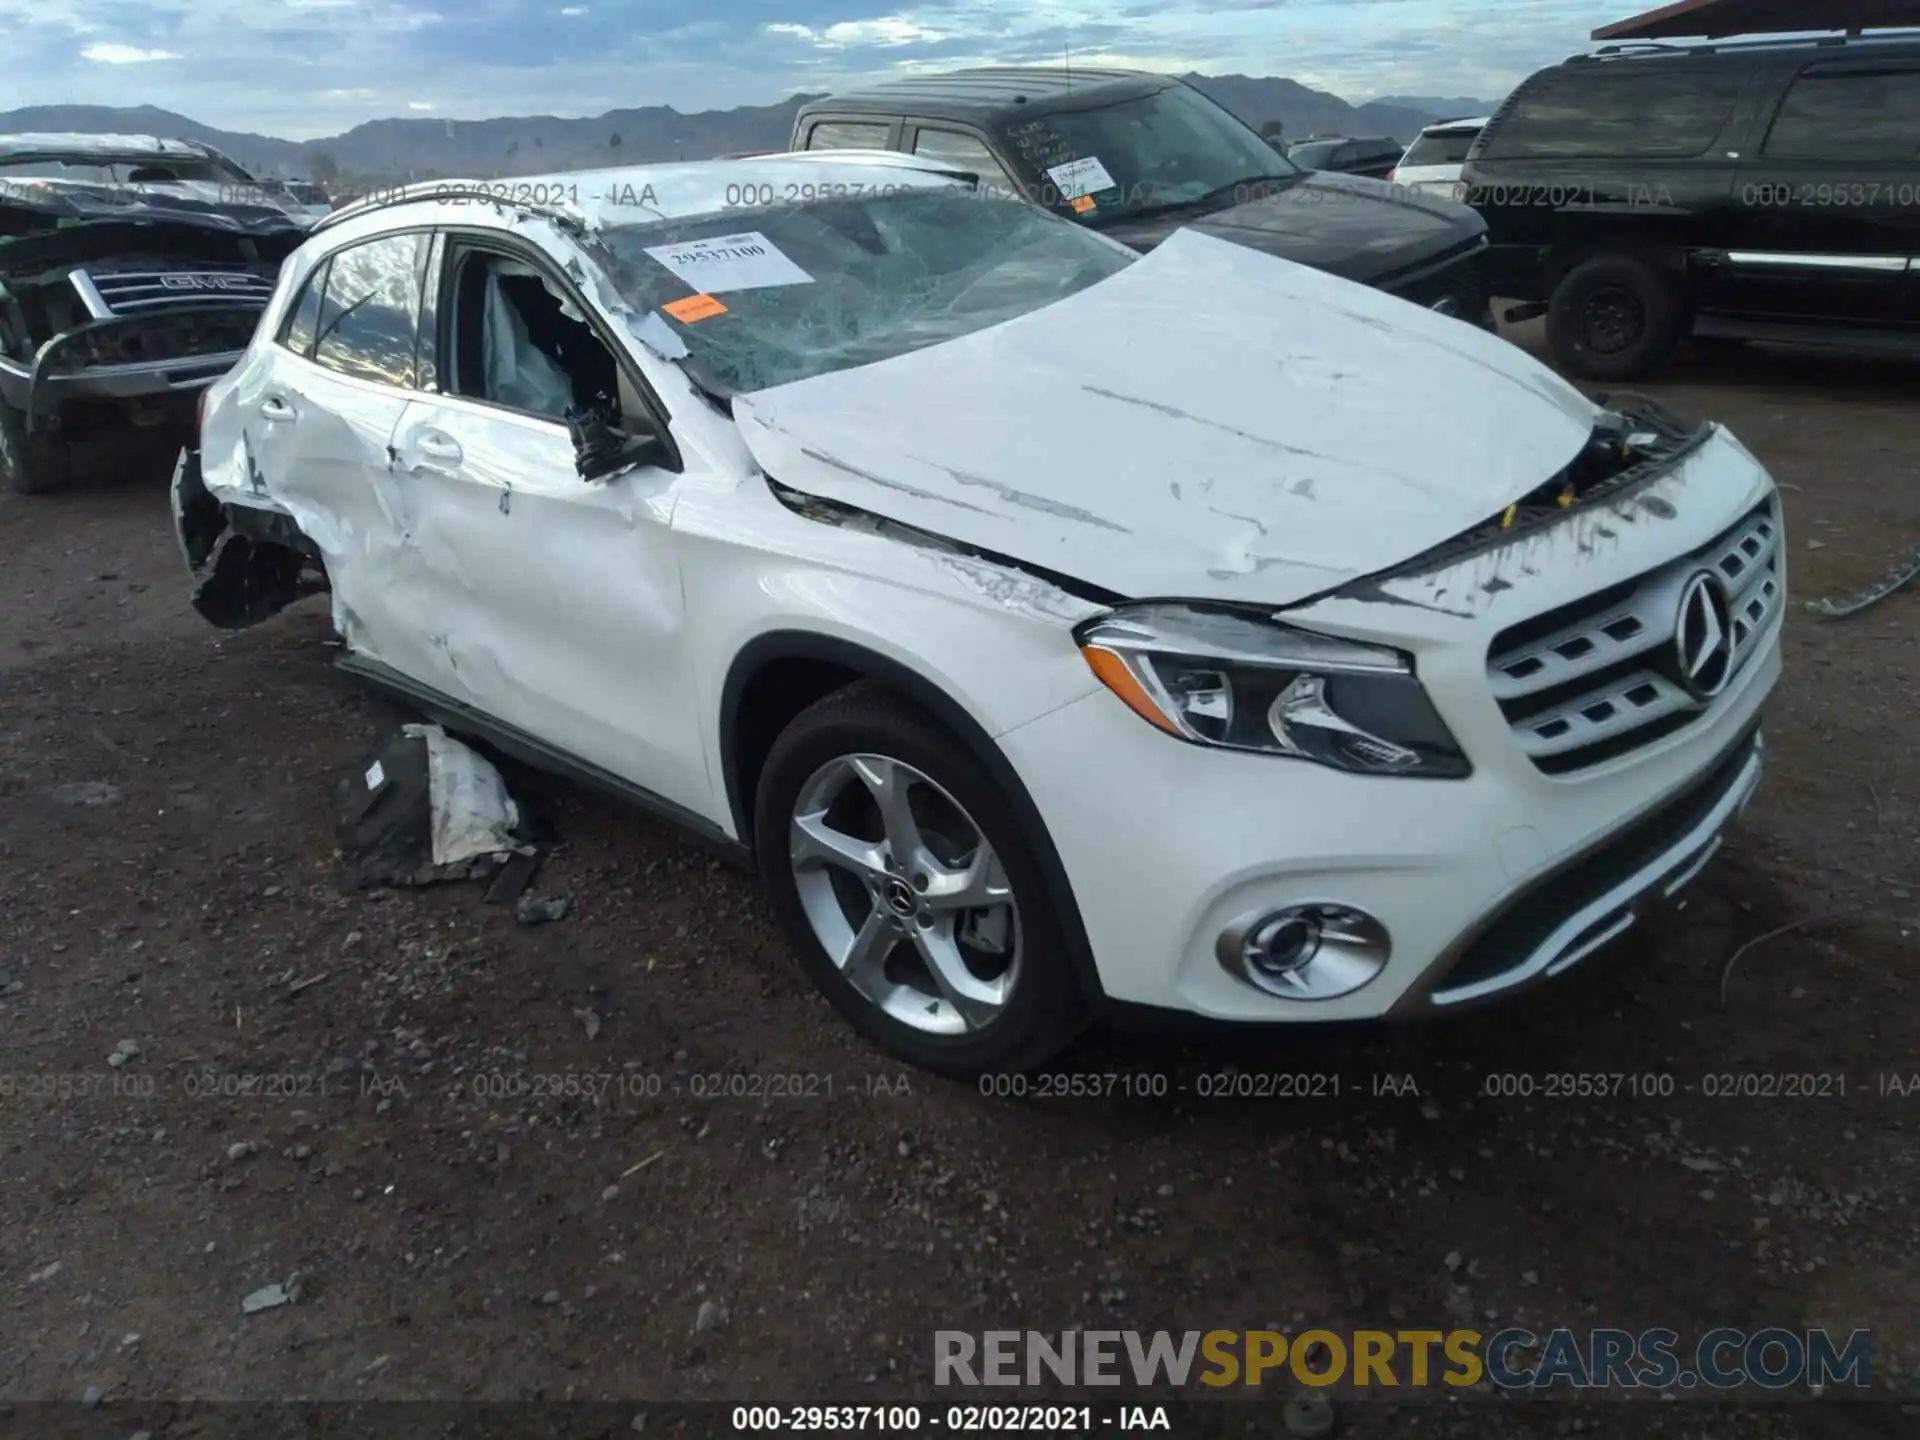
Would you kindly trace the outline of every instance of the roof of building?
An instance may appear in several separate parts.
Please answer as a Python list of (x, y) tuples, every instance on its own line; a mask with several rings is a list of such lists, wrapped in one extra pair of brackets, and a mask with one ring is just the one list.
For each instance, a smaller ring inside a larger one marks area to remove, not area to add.
[(1920, 0), (1678, 0), (1591, 32), (1595, 41), (1678, 38), (1715, 38), (1822, 31), (1847, 32), (1881, 29), (1920, 27)]

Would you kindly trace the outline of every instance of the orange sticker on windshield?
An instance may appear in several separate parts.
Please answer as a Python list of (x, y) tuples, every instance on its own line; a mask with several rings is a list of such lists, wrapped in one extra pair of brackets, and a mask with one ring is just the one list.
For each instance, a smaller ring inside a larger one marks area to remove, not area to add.
[(663, 305), (662, 310), (670, 317), (685, 325), (726, 313), (726, 307), (712, 295), (700, 293)]
[(1074, 198), (1071, 202), (1072, 209), (1079, 214), (1083, 214), (1093, 211), (1096, 207), (1094, 199), (1091, 195), (1081, 195)]

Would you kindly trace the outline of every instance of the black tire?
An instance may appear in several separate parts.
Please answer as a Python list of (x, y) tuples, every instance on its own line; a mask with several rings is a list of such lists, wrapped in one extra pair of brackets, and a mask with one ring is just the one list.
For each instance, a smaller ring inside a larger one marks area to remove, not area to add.
[(28, 494), (44, 494), (64, 489), (72, 479), (68, 448), (63, 442), (43, 434), (27, 437), (24, 412), (0, 403), (0, 479), (14, 492)]
[(1554, 359), (1570, 374), (1588, 380), (1613, 382), (1643, 377), (1669, 360), (1684, 330), (1682, 297), (1674, 280), (1646, 260), (1631, 255), (1607, 254), (1585, 261), (1568, 273), (1553, 291), (1547, 318), (1547, 336)]
[[(1055, 1056), (1085, 1028), (1089, 1014), (1073, 975), (1065, 929), (1049, 903), (1042, 869), (1006, 797), (971, 753), (925, 713), (879, 683), (863, 681), (818, 701), (794, 719), (776, 739), (760, 776), (755, 805), (755, 849), (776, 917), (813, 985), (870, 1041), (908, 1063), (947, 1076), (970, 1079), (992, 1072), (1025, 1073)], [(1020, 970), (999, 1013), (983, 1027), (954, 1036), (920, 1031), (880, 1009), (849, 982), (823, 949), (803, 906), (790, 861), (790, 828), (796, 804), (809, 778), (837, 758), (874, 753), (912, 766), (958, 802), (999, 857), (1019, 910)]]

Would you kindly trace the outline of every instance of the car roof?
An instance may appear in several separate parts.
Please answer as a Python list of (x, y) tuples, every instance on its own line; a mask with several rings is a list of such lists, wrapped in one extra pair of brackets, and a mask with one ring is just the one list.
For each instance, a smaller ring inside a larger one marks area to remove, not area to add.
[[(571, 221), (588, 229), (714, 214), (739, 204), (743, 187), (764, 184), (774, 187), (790, 187), (800, 175), (813, 174), (823, 186), (859, 183), (878, 192), (906, 187), (935, 189), (961, 186), (956, 172), (936, 169), (906, 157), (889, 155), (889, 163), (823, 162), (817, 155), (780, 153), (764, 157), (650, 164), (488, 179), (456, 179), (421, 182), (375, 193), (338, 210), (316, 224), (311, 234), (327, 233), (382, 211), (439, 205), (453, 212), (443, 223), (474, 214), (476, 204)], [(410, 213), (404, 221), (396, 215), (392, 224), (419, 223)]]
[(32, 132), (0, 135), (0, 163), (46, 160), (57, 161), (77, 160), (95, 163), (170, 158), (221, 158), (210, 147), (188, 140), (145, 135)]
[(748, 158), (805, 163), (820, 163), (904, 168), (946, 174), (965, 174), (967, 169), (920, 155), (870, 148), (845, 148), (816, 150), (767, 152)]
[(1010, 66), (975, 68), (937, 74), (913, 76), (834, 94), (808, 104), (799, 112), (804, 116), (831, 110), (987, 117), (1038, 103), (1054, 110), (1079, 100), (1102, 103), (1124, 96), (1152, 93), (1184, 82), (1173, 76), (1134, 70), (1061, 66)]

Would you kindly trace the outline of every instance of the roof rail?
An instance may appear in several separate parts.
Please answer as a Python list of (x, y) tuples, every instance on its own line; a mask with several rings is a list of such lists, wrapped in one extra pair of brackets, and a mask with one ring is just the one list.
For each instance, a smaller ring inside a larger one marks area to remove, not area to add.
[(352, 201), (322, 217), (306, 232), (309, 236), (367, 214), (405, 204), (427, 201), (491, 202), (498, 205), (539, 215), (570, 231), (583, 234), (586, 228), (580, 214), (559, 207), (515, 199), (487, 186), (486, 181), (419, 181)]
[(1838, 32), (1798, 36), (1770, 36), (1718, 39), (1682, 44), (1659, 41), (1629, 41), (1607, 43), (1590, 52), (1569, 57), (1568, 63), (1664, 54), (1701, 55), (1754, 51), (1861, 47), (1902, 42), (1920, 42), (1920, 29), (1910, 27), (1862, 33)]

